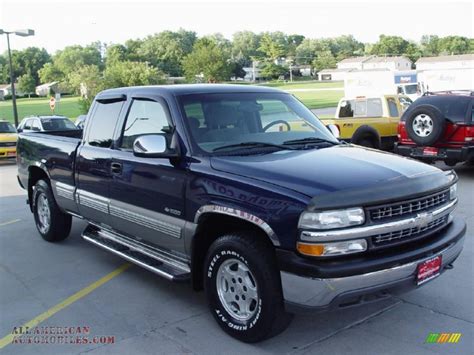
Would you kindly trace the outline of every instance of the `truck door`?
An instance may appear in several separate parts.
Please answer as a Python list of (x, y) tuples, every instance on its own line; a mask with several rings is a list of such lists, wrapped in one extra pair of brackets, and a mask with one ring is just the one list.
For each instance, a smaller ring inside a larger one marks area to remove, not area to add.
[(109, 194), (109, 185), (112, 181), (111, 160), (111, 155), (114, 132), (125, 100), (125, 97), (112, 97), (102, 100), (96, 100), (84, 134), (84, 143), (79, 147), (76, 165), (77, 177), (77, 189), (76, 193), (80, 214), (90, 220), (106, 227), (110, 227), (110, 222), (109, 207), (110, 203)]
[(111, 155), (112, 159), (112, 179), (110, 185), (110, 210), (112, 227), (119, 232), (145, 241), (159, 247), (171, 250), (184, 252), (184, 242), (182, 236), (182, 232), (184, 225), (184, 196), (186, 175), (185, 170), (172, 164), (169, 158), (146, 158), (134, 156), (132, 149), (135, 139), (141, 136), (151, 134), (166, 134), (170, 132), (171, 120), (167, 104), (161, 97), (134, 97), (131, 102), (121, 130), (121, 134)]

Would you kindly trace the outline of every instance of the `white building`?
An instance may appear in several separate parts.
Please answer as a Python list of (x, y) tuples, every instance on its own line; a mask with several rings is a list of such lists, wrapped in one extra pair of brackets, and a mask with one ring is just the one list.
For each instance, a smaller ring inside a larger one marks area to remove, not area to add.
[(244, 67), (243, 69), (245, 72), (244, 81), (254, 81), (260, 78), (261, 76), (261, 69), (260, 69), (255, 66), (253, 67)]
[(355, 57), (347, 58), (342, 60), (337, 63), (337, 69), (350, 69), (363, 70), (364, 68), (364, 63), (370, 59), (374, 57), (375, 56), (361, 56), (359, 57)]
[[(5, 96), (9, 96), (12, 95), (11, 84), (0, 84), (0, 94), (1, 100), (3, 100)], [(15, 86), (15, 91), (17, 96), (24, 96), (25, 94), (21, 91), (18, 88), (18, 83), (16, 83)]]
[(386, 69), (392, 70), (393, 71), (410, 70), (412, 66), (412, 61), (406, 57), (402, 56), (382, 57), (375, 56), (368, 59), (362, 63), (363, 70)]
[(47, 96), (50, 94), (51, 90), (55, 91), (56, 90), (58, 86), (58, 82), (51, 82), (49, 83), (43, 84), (36, 87), (35, 90), (36, 95), (41, 96)]
[(417, 71), (433, 70), (446, 69), (463, 69), (474, 68), (474, 54), (464, 54), (462, 55), (451, 55), (447, 56), (427, 57), (422, 57), (415, 62)]
[(338, 69), (324, 69), (318, 72), (318, 79), (322, 81), (344, 81), (346, 77), (347, 73), (354, 71), (356, 69), (342, 69), (336, 68)]

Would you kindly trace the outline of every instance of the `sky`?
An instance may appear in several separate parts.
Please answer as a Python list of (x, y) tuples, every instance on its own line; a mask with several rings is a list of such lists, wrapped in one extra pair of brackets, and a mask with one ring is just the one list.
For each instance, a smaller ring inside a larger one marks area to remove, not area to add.
[[(245, 30), (258, 31), (280, 31), (290, 34), (300, 34), (312, 38), (333, 37), (349, 33), (361, 42), (376, 42), (380, 34), (397, 35), (418, 42), (423, 34), (433, 34), (441, 36), (454, 35), (474, 37), (473, 1), (400, 0), (396, 1), (316, 1), (312, 0), (286, 1), (271, 0), (211, 1), (147, 1), (87, 0), (51, 1), (0, 0), (0, 29), (9, 30), (32, 28), (36, 32), (34, 37), (11, 37), (12, 49), (21, 49), (31, 46), (45, 47), (51, 53), (68, 45), (78, 44), (83, 45), (96, 41), (111, 43), (122, 43), (131, 38), (142, 38), (157, 32), (182, 28), (195, 31), (199, 36), (219, 32), (230, 39), (235, 32)], [(6, 36), (0, 36), (0, 54), (6, 49)]]

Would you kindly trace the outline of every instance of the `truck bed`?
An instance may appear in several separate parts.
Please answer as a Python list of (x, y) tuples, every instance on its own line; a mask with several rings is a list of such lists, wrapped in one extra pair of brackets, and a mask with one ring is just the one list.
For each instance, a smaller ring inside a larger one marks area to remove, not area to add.
[(18, 153), (17, 159), (19, 174), (19, 178), (23, 186), (27, 187), (29, 172), (32, 169), (41, 169), (49, 174), (49, 178), (54, 181), (68, 185), (75, 186), (74, 168), (75, 164), (76, 151), (82, 140), (82, 130), (69, 130), (67, 131), (55, 131), (45, 132), (23, 133), (19, 134), (17, 145)]

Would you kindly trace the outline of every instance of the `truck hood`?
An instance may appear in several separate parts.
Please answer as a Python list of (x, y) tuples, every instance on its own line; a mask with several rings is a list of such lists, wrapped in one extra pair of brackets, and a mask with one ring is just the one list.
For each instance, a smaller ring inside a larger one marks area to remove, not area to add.
[(0, 133), (0, 142), (16, 142), (17, 140), (17, 134), (15, 133)]
[[(324, 196), (341, 195), (341, 200), (346, 200), (345, 196), (351, 195), (353, 200), (355, 193), (359, 203), (364, 203), (364, 198), (369, 201), (400, 198), (409, 195), (424, 193), (433, 190), (437, 190), (453, 181), (455, 175), (448, 177), (447, 173), (429, 165), (395, 155), (374, 150), (351, 146), (338, 146), (330, 148), (292, 151), (281, 151), (265, 155), (213, 157), (210, 162), (213, 169), (270, 183), (313, 197), (318, 198), (326, 205), (331, 205), (331, 199)], [(379, 196), (369, 197), (378, 191)], [(337, 200), (337, 205), (346, 204)]]

